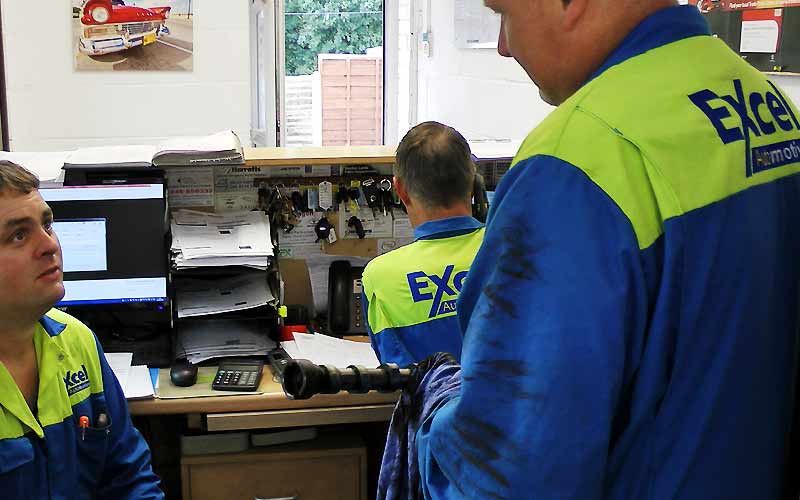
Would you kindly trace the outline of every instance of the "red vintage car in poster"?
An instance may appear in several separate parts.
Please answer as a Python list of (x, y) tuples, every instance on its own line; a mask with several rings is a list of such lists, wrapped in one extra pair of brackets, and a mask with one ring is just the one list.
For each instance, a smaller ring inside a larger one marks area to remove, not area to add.
[(80, 19), (81, 29), (78, 45), (79, 51), (85, 54), (95, 56), (124, 50), (138, 46), (145, 46), (154, 42), (163, 34), (168, 32), (165, 23), (172, 7), (152, 7), (148, 8), (125, 5), (124, 0), (86, 0), (82, 6)]

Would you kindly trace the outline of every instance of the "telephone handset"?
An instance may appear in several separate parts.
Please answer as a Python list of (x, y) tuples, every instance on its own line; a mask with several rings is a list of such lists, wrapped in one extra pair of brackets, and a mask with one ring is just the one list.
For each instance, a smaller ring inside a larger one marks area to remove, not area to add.
[(484, 180), (481, 174), (476, 173), (473, 186), (472, 207), (473, 217), (484, 224), (488, 214), (489, 204)]
[(367, 334), (361, 298), (362, 290), (361, 280), (364, 267), (351, 266), (349, 262), (344, 260), (331, 262), (329, 270), (328, 293), (328, 326), (331, 333), (335, 335), (354, 334)]

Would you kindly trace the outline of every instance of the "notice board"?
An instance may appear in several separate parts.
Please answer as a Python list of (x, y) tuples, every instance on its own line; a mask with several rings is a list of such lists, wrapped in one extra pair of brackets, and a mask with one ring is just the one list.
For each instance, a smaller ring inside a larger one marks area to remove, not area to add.
[(762, 71), (800, 74), (800, 0), (688, 0), (689, 4), (695, 5), (705, 15), (713, 34), (723, 40), (753, 66)]

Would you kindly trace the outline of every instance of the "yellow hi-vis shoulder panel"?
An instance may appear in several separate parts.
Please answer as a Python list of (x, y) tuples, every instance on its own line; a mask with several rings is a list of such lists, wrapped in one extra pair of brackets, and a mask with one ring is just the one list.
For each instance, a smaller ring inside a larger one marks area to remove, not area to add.
[[(749, 188), (800, 172), (800, 113), (777, 87), (726, 47), (722, 41), (707, 35), (686, 39), (654, 49), (609, 69), (587, 84), (557, 109), (527, 137), (513, 164), (538, 155), (551, 155), (576, 166), (611, 197), (631, 222), (641, 249), (650, 246), (661, 234), (666, 220), (724, 199)], [(653, 86), (669, 86), (674, 92), (660, 92), (658, 100), (650, 97)], [(693, 67), (695, 72), (687, 73), (685, 67)]]
[(0, 362), (0, 387), (6, 388), (0, 396), (0, 439), (20, 437), (30, 430), (34, 431), (40, 438), (44, 437), (43, 427), (60, 423), (72, 414), (72, 407), (94, 394), (103, 392), (102, 372), (94, 335), (86, 326), (66, 313), (53, 309), (45, 316), (66, 326), (60, 334), (52, 336), (38, 323), (34, 336), (34, 345), (36, 350), (39, 373), (38, 412), (38, 422), (31, 412), (15, 382), (5, 367)]
[(469, 269), (483, 239), (485, 229), (481, 228), (469, 233), (441, 239), (419, 240), (374, 259), (367, 265), (362, 279), (364, 292), (369, 302), (368, 320), (373, 333), (377, 334), (386, 329), (409, 326), (456, 314), (455, 302), (463, 286)]

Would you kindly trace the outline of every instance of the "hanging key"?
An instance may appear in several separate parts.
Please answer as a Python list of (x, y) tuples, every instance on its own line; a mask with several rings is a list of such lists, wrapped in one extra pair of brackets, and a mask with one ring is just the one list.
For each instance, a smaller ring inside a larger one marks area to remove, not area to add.
[(383, 211), (383, 215), (386, 216), (387, 214), (387, 206), (391, 210), (392, 201), (393, 201), (391, 190), (392, 190), (392, 183), (389, 179), (385, 178), (380, 181), (378, 186), (380, 190), (381, 204)]

